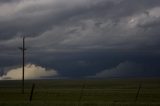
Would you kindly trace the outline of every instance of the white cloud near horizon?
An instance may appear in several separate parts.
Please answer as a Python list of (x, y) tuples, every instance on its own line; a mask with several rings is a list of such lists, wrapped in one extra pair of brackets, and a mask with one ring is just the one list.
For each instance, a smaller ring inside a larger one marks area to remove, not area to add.
[[(57, 71), (52, 69), (50, 70), (46, 69), (43, 67), (32, 64), (29, 64), (25, 66), (25, 79), (38, 79), (50, 77), (54, 77), (58, 76), (58, 72)], [(11, 80), (21, 80), (22, 78), (22, 69), (21, 67), (19, 68), (12, 69), (8, 71), (6, 71), (8, 72), (4, 75), (0, 77), (0, 80), (6, 80), (4, 79)]]

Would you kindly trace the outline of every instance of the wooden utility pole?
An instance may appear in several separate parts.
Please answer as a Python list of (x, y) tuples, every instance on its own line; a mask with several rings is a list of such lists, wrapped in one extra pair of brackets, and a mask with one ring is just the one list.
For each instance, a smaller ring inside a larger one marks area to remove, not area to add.
[(137, 102), (139, 94), (140, 94), (140, 89), (141, 91), (142, 85), (140, 83), (139, 85), (135, 99), (135, 102)]
[(25, 47), (25, 37), (23, 37), (23, 43), (22, 47), (18, 48), (22, 51), (22, 92), (24, 95), (24, 78), (25, 64), (25, 52), (27, 49)]
[(30, 95), (30, 97), (29, 101), (31, 102), (32, 100), (35, 87), (35, 84), (33, 83)]
[(84, 91), (86, 85), (86, 81), (84, 81), (80, 92), (80, 96), (78, 102), (78, 106), (80, 106), (80, 104), (81, 104)]

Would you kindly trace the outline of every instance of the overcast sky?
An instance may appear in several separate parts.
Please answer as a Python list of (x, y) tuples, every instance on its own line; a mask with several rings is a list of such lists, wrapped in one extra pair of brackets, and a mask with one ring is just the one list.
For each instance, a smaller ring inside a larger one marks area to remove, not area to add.
[(160, 0), (0, 0), (0, 65), (1, 71), (6, 71), (10, 69), (20, 67), (21, 63), (21, 53), (18, 49), (22, 44), (21, 36), (26, 36), (26, 45), (28, 49), (26, 53), (26, 64), (33, 64), (50, 69), (56, 70), (60, 78), (61, 77), (78, 78), (101, 77), (105, 78), (112, 77), (143, 77), (160, 76), (160, 4)]

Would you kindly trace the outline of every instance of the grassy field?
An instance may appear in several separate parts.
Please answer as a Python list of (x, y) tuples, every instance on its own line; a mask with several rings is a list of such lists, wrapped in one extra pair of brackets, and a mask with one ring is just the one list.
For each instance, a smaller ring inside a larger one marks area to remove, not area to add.
[[(160, 106), (160, 79), (144, 79), (130, 80), (132, 79), (120, 80), (117, 79), (113, 80), (43, 80), (25, 81), (25, 94), (21, 94), (21, 81), (0, 81), (0, 106)], [(31, 89), (33, 83), (35, 83), (36, 84), (33, 96), (33, 100), (31, 102), (29, 101)], [(141, 84), (141, 88), (139, 92), (139, 93), (138, 97), (137, 94), (138, 90), (140, 86)], [(136, 101), (136, 97), (137, 95), (137, 99)]]

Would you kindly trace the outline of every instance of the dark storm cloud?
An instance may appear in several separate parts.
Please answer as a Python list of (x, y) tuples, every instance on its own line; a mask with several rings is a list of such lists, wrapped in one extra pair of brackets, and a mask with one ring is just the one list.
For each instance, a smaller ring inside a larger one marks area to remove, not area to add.
[(17, 2), (21, 0), (0, 0), (0, 3), (8, 3)]
[[(117, 4), (112, 2), (104, 2), (107, 4), (104, 6), (99, 6), (104, 7), (93, 11), (92, 12), (92, 8), (94, 8), (99, 5), (94, 5), (89, 8), (90, 9), (87, 8), (88, 11), (82, 11), (78, 14), (74, 14), (72, 15), (60, 24), (43, 33), (39, 36), (33, 39), (33, 41), (46, 41), (49, 43), (43, 45), (41, 42), (42, 46), (46, 46), (46, 45), (50, 48), (54, 46), (54, 44), (56, 49), (62, 49), (62, 50), (66, 48), (71, 50), (76, 49), (80, 50), (81, 49), (106, 49), (110, 50), (115, 49), (134, 50), (140, 48), (140, 49), (144, 47), (144, 43), (148, 43), (147, 46), (151, 48), (153, 44), (154, 43), (158, 43), (151, 39), (154, 41), (150, 41), (150, 35), (151, 33), (155, 33), (159, 29), (155, 30), (156, 29), (149, 30), (143, 27), (144, 28), (141, 27), (147, 25), (148, 23), (153, 24), (160, 19), (158, 18), (152, 20), (155, 16), (154, 14), (151, 18), (145, 14), (145, 9), (149, 9), (149, 12), (152, 12), (152, 8), (147, 7), (142, 5), (143, 11), (134, 10), (134, 15), (132, 11), (131, 13), (133, 14), (126, 14), (118, 18), (117, 14), (119, 13), (119, 15), (122, 11), (125, 13), (129, 13), (131, 12), (125, 8), (129, 8), (130, 7), (126, 7), (121, 3), (127, 1), (123, 1), (121, 2)], [(117, 6), (122, 9), (121, 11), (117, 10)], [(159, 36), (155, 35), (154, 35), (155, 41), (158, 37)], [(133, 3), (131, 4), (133, 5), (137, 6), (137, 2)], [(105, 12), (107, 11), (111, 11), (109, 13)], [(112, 5), (110, 7), (110, 9), (108, 5)], [(106, 6), (108, 8), (103, 8)], [(103, 14), (100, 14), (100, 10), (101, 12)], [(79, 8), (82, 10), (84, 9)], [(104, 14), (106, 15), (101, 15)], [(119, 19), (118, 21), (116, 20)], [(139, 46), (138, 48), (136, 47)]]
[[(3, 65), (7, 67), (7, 60), (18, 58), (19, 51), (15, 51), (21, 44), (20, 36), (24, 35), (28, 37), (26, 42), (29, 49), (27, 53), (28, 60), (26, 61), (40, 64), (42, 66), (47, 67), (51, 67), (60, 71), (61, 75), (72, 76), (87, 76), (95, 74), (102, 70), (114, 69), (115, 65), (121, 64), (125, 61), (135, 61), (133, 62), (141, 61), (141, 65), (146, 57), (148, 62), (147, 64), (151, 63), (148, 58), (154, 56), (159, 57), (160, 53), (159, 48), (160, 43), (159, 42), (160, 38), (159, 34), (160, 24), (160, 0), (15, 0), (0, 1), (0, 48), (1, 52), (0, 57), (1, 61), (5, 61)], [(8, 67), (12, 63), (12, 65), (16, 65), (16, 62), (8, 61)], [(150, 59), (153, 61), (156, 61), (154, 59)], [(134, 56), (134, 59), (130, 58)], [(159, 63), (157, 60), (155, 63)]]

